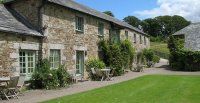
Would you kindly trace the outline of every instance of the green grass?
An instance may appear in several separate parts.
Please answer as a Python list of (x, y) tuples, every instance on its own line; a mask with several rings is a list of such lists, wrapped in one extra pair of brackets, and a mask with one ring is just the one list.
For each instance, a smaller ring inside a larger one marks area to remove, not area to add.
[(154, 50), (157, 55), (163, 58), (167, 59), (169, 56), (170, 52), (168, 48), (167, 43), (155, 42), (151, 42), (151, 46), (150, 46), (152, 50)]
[(148, 75), (150, 76), (145, 76), (121, 83), (109, 86), (97, 89), (86, 92), (81, 93), (63, 97), (56, 99), (44, 102), (45, 103), (199, 103), (200, 101), (200, 76), (174, 76), (154, 75)]

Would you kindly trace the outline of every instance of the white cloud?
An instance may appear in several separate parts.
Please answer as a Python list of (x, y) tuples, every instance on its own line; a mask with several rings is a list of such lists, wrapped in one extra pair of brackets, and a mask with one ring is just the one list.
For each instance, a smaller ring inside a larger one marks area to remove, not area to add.
[(157, 4), (159, 7), (151, 9), (152, 10), (137, 11), (133, 13), (144, 18), (154, 17), (162, 15), (179, 15), (184, 17), (189, 20), (193, 22), (200, 22), (200, 0), (157, 0)]

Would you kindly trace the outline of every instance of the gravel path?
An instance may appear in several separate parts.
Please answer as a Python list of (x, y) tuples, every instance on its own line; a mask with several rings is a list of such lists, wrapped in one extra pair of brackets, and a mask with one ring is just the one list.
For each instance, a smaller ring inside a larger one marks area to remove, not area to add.
[(118, 83), (136, 78), (141, 76), (155, 74), (173, 75), (200, 75), (200, 72), (183, 72), (171, 71), (166, 69), (166, 66), (168, 62), (167, 60), (161, 59), (160, 63), (156, 64), (155, 67), (156, 68), (147, 69), (140, 73), (136, 72), (130, 72), (126, 74), (123, 76), (116, 77), (111, 81), (98, 82), (94, 81), (90, 81), (82, 82), (72, 85), (71, 86), (67, 88), (63, 88), (58, 90), (34, 90), (26, 91), (24, 94), (24, 96), (20, 96), (19, 99), (12, 99), (9, 101), (0, 101), (0, 103), (35, 103), (52, 99), (64, 96), (69, 95), (86, 91), (102, 87)]

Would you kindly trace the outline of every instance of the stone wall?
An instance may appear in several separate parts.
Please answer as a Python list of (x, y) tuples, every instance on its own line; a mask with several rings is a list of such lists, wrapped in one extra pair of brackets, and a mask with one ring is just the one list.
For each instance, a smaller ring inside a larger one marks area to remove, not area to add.
[(39, 39), (35, 37), (26, 36), (22, 36), (13, 34), (0, 32), (0, 70), (3, 70), (8, 69), (6, 70), (16, 69), (13, 71), (17, 71), (15, 72), (20, 73), (19, 58), (19, 50), (23, 50), (21, 49), (28, 50), (39, 50)]
[[(98, 22), (100, 22), (104, 23), (104, 35), (105, 35), (104, 39), (109, 39), (110, 22), (91, 16), (80, 12), (65, 8), (65, 7), (50, 3), (47, 3), (39, 12), (39, 7), (40, 7), (42, 3), (40, 2), (43, 0), (17, 0), (16, 2), (11, 5), (14, 9), (27, 18), (34, 26), (38, 27), (39, 24), (46, 29), (44, 31), (44, 36), (43, 40), (42, 49), (43, 58), (49, 58), (50, 53), (50, 49), (59, 49), (61, 52), (61, 63), (66, 65), (66, 69), (71, 70), (75, 70), (76, 68), (76, 51), (84, 51), (85, 53), (85, 61), (90, 58), (96, 57), (97, 59), (99, 50), (97, 45), (99, 40), (103, 38), (98, 36)], [(127, 29), (125, 29), (129, 31), (129, 37), (132, 42), (134, 39), (134, 34), (138, 35), (137, 36), (137, 42), (133, 43), (138, 52), (145, 48), (149, 48), (150, 43), (148, 38), (146, 38), (147, 43), (148, 44), (144, 45), (144, 38), (142, 35), (143, 44), (140, 44), (139, 40), (139, 36), (140, 34), (131, 30)], [(84, 33), (79, 32), (75, 30), (75, 17), (78, 16), (84, 17)], [(125, 30), (121, 30), (121, 32), (120, 36), (123, 40), (125, 37)], [(14, 36), (12, 41), (19, 44), (22, 41), (16, 41), (14, 38), (17, 38)], [(39, 39), (38, 39), (34, 41), (36, 43), (36, 48), (35, 46), (36, 49), (38, 44), (39, 46)], [(26, 43), (32, 43), (33, 41), (27, 39)], [(13, 52), (17, 54), (18, 54), (18, 49), (15, 48), (16, 51), (11, 51)], [(41, 20), (41, 24), (39, 21), (39, 16)], [(8, 44), (12, 45), (12, 42), (8, 43)], [(4, 48), (6, 47), (2, 47), (1, 52)], [(33, 37), (28, 37), (31, 38)]]
[(184, 36), (185, 40), (185, 48), (189, 49), (190, 50), (196, 51), (200, 51), (200, 31), (199, 34), (197, 33), (185, 34), (185, 38)]
[[(120, 34), (121, 32), (120, 36), (121, 34), (121, 38), (122, 40), (126, 39), (125, 32), (126, 31), (128, 31), (128, 38), (132, 43), (134, 46), (136, 50), (136, 52), (139, 52), (146, 48), (150, 48), (150, 41), (148, 36), (147, 38), (147, 36), (134, 31), (129, 29), (125, 29), (121, 30)], [(142, 43), (140, 43), (140, 34), (142, 37)], [(134, 41), (135, 37), (134, 39), (134, 34), (136, 34), (136, 42)], [(144, 43), (144, 39), (146, 39), (146, 44)]]
[[(43, 50), (44, 58), (47, 58), (49, 55), (49, 50), (55, 48), (50, 48), (51, 45), (55, 44), (59, 44), (65, 47), (61, 49), (62, 59), (62, 64), (66, 64), (68, 70), (75, 70), (76, 66), (75, 64), (76, 62), (76, 52), (77, 50), (84, 51), (85, 53), (85, 61), (89, 58), (98, 57), (98, 45), (97, 45), (100, 38), (98, 35), (98, 22), (103, 22), (105, 27), (104, 31), (105, 37), (103, 38), (108, 38), (109, 34), (109, 30), (110, 28), (109, 23), (105, 22), (104, 20), (98, 19), (94, 17), (64, 8), (65, 7), (55, 5), (53, 4), (49, 4), (44, 7), (42, 15), (43, 22), (43, 26), (47, 27), (44, 34), (46, 37), (45, 41), (44, 39)], [(78, 16), (84, 17), (84, 33), (79, 32), (75, 30), (75, 18), (76, 14)]]
[(29, 20), (32, 25), (39, 28), (39, 17), (40, 19), (39, 14), (40, 13), (39, 8), (42, 4), (42, 0), (15, 0), (15, 2), (11, 4), (11, 7), (17, 11), (19, 13)]

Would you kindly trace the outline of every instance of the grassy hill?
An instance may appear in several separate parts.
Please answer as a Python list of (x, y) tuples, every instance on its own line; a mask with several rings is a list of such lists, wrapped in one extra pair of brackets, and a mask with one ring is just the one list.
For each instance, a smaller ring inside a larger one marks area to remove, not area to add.
[(161, 57), (162, 58), (168, 59), (169, 58), (169, 54), (170, 54), (169, 50), (167, 46), (167, 43), (157, 42), (151, 42), (151, 48), (156, 54), (157, 55)]

